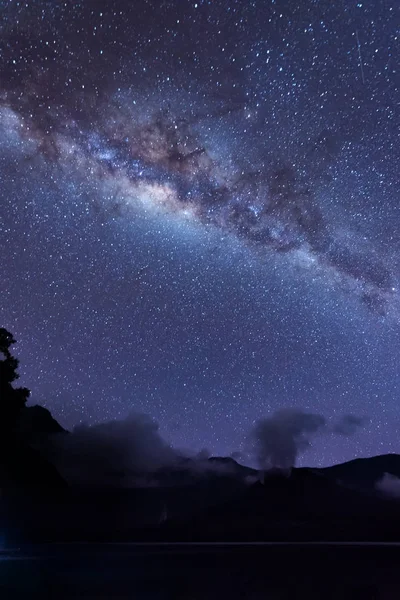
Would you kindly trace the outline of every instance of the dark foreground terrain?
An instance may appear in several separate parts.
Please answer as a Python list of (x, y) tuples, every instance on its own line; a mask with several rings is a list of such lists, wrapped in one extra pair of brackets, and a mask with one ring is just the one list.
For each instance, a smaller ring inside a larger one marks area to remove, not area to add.
[(27, 422), (21, 422), (19, 435), (3, 441), (0, 463), (0, 535), (3, 539), (3, 551), (0, 544), (0, 599), (134, 598), (140, 600), (319, 599), (400, 599), (400, 455), (388, 455), (360, 459), (325, 469), (295, 468), (288, 470), (257, 471), (226, 457), (189, 459), (182, 456), (167, 467), (150, 471), (110, 469), (107, 461), (96, 462), (98, 479), (77, 481), (70, 474), (85, 458), (85, 454), (65, 453), (62, 461), (55, 450), (60, 436), (65, 443), (70, 434), (61, 429), (45, 409), (32, 407), (24, 412)]
[(75, 598), (114, 598), (194, 600), (279, 599), (337, 599), (388, 600), (400, 597), (400, 545), (346, 545), (340, 544), (260, 545), (210, 544), (200, 545), (137, 545), (131, 544), (109, 545), (47, 545), (3, 552), (0, 561), (0, 598), (56, 598), (60, 600)]

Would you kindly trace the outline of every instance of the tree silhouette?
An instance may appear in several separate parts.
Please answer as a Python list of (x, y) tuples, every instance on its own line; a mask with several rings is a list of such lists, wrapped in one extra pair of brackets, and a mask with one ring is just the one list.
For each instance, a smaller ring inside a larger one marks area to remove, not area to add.
[(12, 432), (16, 424), (20, 412), (24, 407), (31, 392), (26, 388), (22, 387), (14, 388), (12, 384), (19, 376), (17, 372), (19, 361), (10, 353), (10, 348), (16, 341), (11, 333), (4, 328), (0, 328), (0, 356), (3, 355), (5, 359), (0, 359), (0, 431), (2, 435), (8, 434)]

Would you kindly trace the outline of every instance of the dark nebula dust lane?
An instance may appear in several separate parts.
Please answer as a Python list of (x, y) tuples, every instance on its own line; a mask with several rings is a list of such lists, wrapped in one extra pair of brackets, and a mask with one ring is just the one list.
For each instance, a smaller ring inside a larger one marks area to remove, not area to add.
[[(5, 280), (0, 316), (20, 339), (28, 376), (34, 373), (33, 348), (43, 355), (37, 378), (38, 393), (49, 406), (65, 414), (66, 421), (114, 419), (137, 403), (164, 424), (169, 436), (184, 444), (233, 450), (246, 426), (269, 411), (294, 405), (333, 416), (340, 411), (378, 415), (382, 424), (393, 411), (398, 381), (395, 362), (400, 314), (399, 208), (397, 203), (399, 151), (399, 9), (393, 2), (323, 2), (166, 1), (53, 3), (40, 0), (21, 1), (0, 1), (0, 179), (2, 186), (0, 221)], [(367, 452), (381, 442), (365, 436), (359, 450)], [(76, 359), (62, 357), (75, 343)], [(113, 330), (118, 360), (112, 360)], [(320, 460), (328, 460), (336, 450), (332, 448)], [(46, 357), (57, 359), (47, 370)], [(53, 390), (58, 378), (63, 389)]]

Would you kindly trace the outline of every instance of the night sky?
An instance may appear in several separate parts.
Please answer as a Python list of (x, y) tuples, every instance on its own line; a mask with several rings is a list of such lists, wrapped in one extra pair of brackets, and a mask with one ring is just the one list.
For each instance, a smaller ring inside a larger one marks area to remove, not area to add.
[(395, 0), (188, 0), (0, 1), (0, 234), (1, 254), (0, 323), (17, 337), (21, 382), (32, 390), (32, 401), (46, 405), (67, 428), (83, 421), (93, 423), (123, 417), (132, 409), (155, 417), (164, 436), (178, 447), (224, 454), (239, 450), (254, 421), (282, 408), (295, 407), (323, 415), (330, 421), (350, 413), (370, 420), (366, 426), (350, 437), (319, 436), (302, 461), (317, 465), (386, 452), (400, 452), (400, 201), (400, 94), (399, 53), (400, 6)]

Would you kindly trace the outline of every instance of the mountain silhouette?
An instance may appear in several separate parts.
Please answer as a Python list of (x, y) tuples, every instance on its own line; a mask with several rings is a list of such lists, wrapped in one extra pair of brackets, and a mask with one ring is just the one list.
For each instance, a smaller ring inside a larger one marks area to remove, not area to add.
[[(44, 407), (32, 406), (21, 411), (14, 438), (9, 438), (1, 453), (0, 470), (1, 503), (4, 529), (24, 539), (42, 540), (149, 541), (250, 541), (398, 539), (400, 535), (400, 505), (398, 500), (385, 495), (378, 485), (386, 473), (400, 478), (400, 456), (392, 454), (359, 459), (325, 468), (294, 468), (286, 471), (278, 470), (260, 471), (241, 464), (231, 457), (179, 457), (171, 464), (150, 472), (136, 472), (130, 487), (74, 484), (67, 485), (53, 455), (54, 441), (69, 435)], [(84, 458), (67, 447), (77, 465)]]
[(378, 482), (383, 478), (385, 473), (391, 474), (396, 477), (400, 478), (400, 455), (394, 454), (387, 454), (366, 458), (360, 458), (341, 464), (318, 470), (324, 475), (341, 483), (362, 490), (371, 492), (375, 490)]

